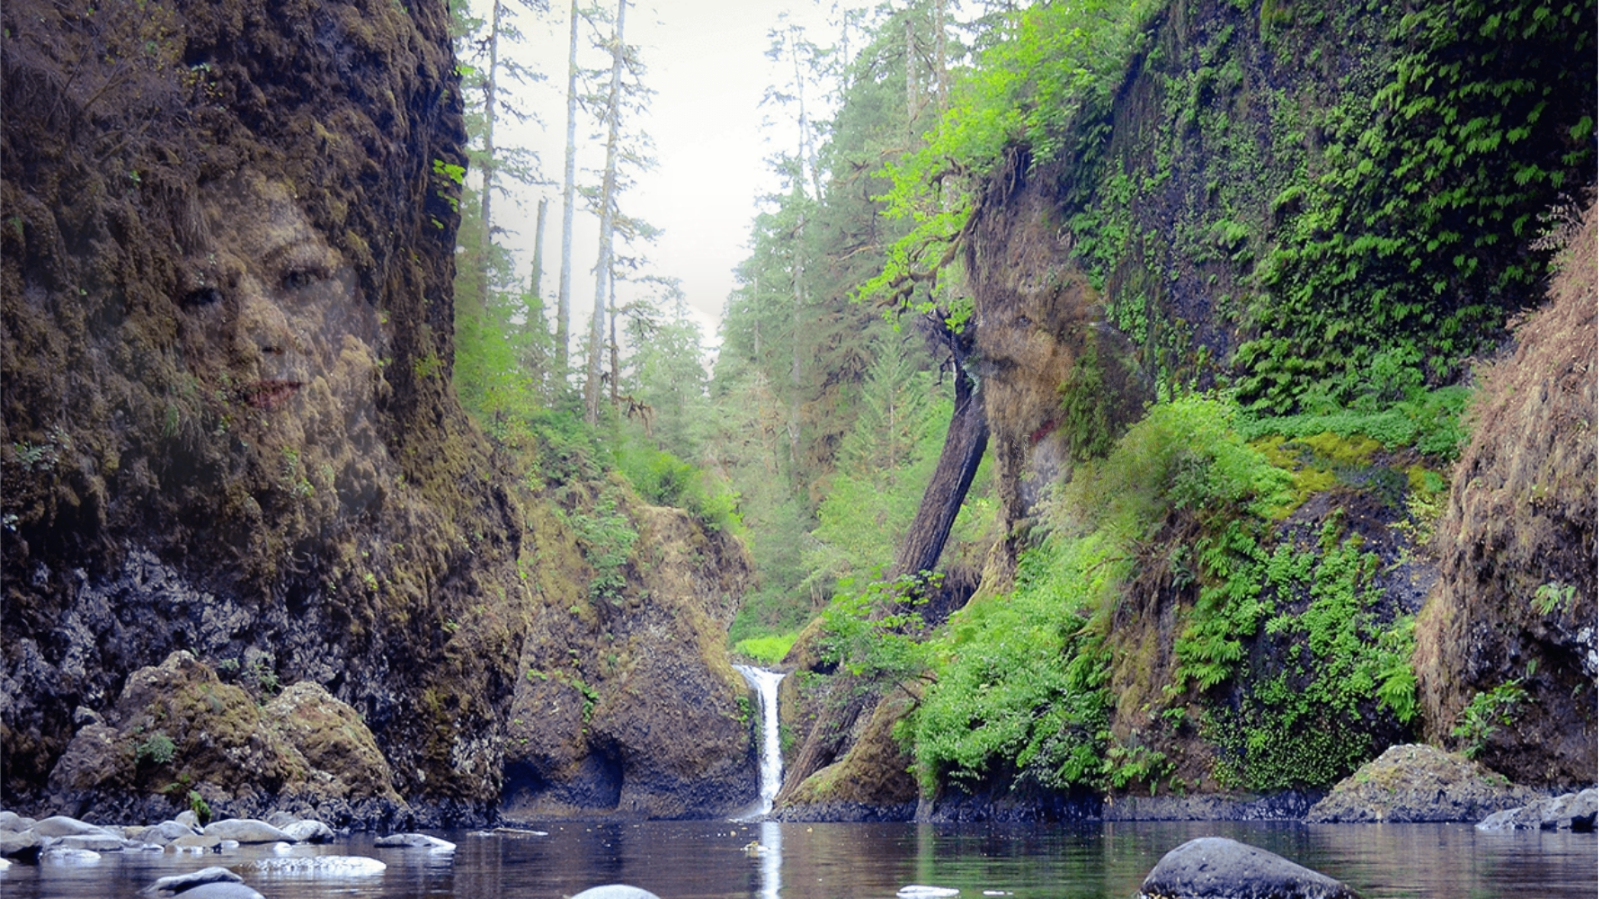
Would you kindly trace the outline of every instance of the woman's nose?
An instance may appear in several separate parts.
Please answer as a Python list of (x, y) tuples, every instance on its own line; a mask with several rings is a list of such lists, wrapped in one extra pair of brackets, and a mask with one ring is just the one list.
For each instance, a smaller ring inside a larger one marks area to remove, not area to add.
[(240, 280), (240, 321), (239, 333), (247, 349), (252, 350), (267, 358), (280, 357), (294, 348), (293, 334), (283, 310), (261, 287), (258, 281), (251, 277), (246, 277)]

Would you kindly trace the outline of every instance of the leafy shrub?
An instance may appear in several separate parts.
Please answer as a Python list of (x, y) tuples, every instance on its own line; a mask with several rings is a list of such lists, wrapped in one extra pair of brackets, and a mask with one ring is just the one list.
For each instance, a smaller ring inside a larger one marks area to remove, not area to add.
[(778, 664), (788, 653), (799, 635), (797, 631), (781, 635), (771, 636), (751, 637), (738, 641), (734, 648), (739, 653), (764, 664)]
[(176, 746), (173, 740), (163, 731), (154, 732), (144, 741), (137, 746), (135, 752), (135, 760), (140, 763), (149, 762), (158, 765), (166, 765), (172, 761), (176, 753)]

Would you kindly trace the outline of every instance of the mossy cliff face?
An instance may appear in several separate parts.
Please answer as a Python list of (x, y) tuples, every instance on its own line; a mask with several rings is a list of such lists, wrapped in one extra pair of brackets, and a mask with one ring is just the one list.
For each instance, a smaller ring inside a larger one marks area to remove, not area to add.
[[(450, 385), (453, 350), (451, 289), (458, 192), (448, 168), (465, 164), (461, 105), (443, 2), (266, 3), (249, 0), (104, 5), (21, 1), (5, 5), (3, 179), (0, 183), (0, 464), (3, 468), (3, 781), (8, 797), (34, 802), (76, 729), (72, 709), (107, 710), (133, 672), (183, 648), (215, 667), (319, 684), (360, 713), (392, 767), (392, 788), (440, 817), (481, 817), (498, 805), (512, 699), (525, 675), (518, 662), (544, 639), (568, 639), (541, 623), (594, 575), (547, 498), (527, 492), (461, 410)], [(733, 675), (714, 653), (683, 656), (719, 685)], [(671, 683), (650, 685), (661, 704), (697, 700)], [(603, 629), (559, 649), (597, 657)], [(708, 575), (736, 546), (706, 550), (695, 572)], [(746, 759), (747, 739), (733, 738), (715, 759)], [(730, 684), (706, 704), (730, 707), (738, 694)], [(676, 582), (659, 602), (692, 604)]]
[(1567, 787), (1591, 783), (1596, 763), (1595, 684), (1599, 674), (1599, 643), (1595, 634), (1595, 245), (1595, 212), (1590, 208), (1545, 307), (1530, 315), (1516, 331), (1516, 349), (1480, 372), (1473, 439), (1459, 462), (1437, 541), (1444, 574), (1418, 623), (1417, 665), (1431, 738), (1466, 749), (1519, 782)]

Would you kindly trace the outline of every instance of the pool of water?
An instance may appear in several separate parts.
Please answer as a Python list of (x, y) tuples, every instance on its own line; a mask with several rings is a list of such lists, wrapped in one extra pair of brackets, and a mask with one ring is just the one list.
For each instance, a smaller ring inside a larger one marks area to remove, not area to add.
[(542, 835), (459, 831), (438, 834), (459, 844), (455, 853), (375, 848), (372, 836), (358, 835), (330, 845), (292, 848), (294, 855), (359, 855), (382, 859), (388, 868), (379, 875), (341, 878), (262, 873), (250, 868), (251, 861), (277, 855), (268, 847), (242, 847), (223, 854), (105, 853), (98, 863), (15, 865), (0, 875), (0, 894), (7, 899), (93, 899), (131, 895), (161, 876), (218, 864), (237, 869), (266, 899), (444, 897), (471, 899), (556, 899), (598, 884), (619, 882), (642, 886), (667, 899), (738, 897), (890, 897), (910, 883), (958, 888), (963, 896), (1130, 898), (1151, 866), (1168, 850), (1193, 837), (1219, 835), (1250, 842), (1347, 882), (1368, 898), (1474, 899), (1594, 896), (1599, 878), (1595, 835), (1546, 833), (1482, 834), (1467, 825), (1305, 825), (1290, 823), (1114, 823), (1083, 825), (988, 826), (819, 824), (709, 822), (555, 823), (529, 825)]

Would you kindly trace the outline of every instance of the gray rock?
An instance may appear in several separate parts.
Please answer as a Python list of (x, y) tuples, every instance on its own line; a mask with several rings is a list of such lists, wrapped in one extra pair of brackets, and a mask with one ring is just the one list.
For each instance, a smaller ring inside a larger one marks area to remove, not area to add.
[(98, 852), (120, 851), (130, 848), (137, 848), (141, 844), (110, 833), (104, 834), (86, 834), (74, 835), (61, 838), (61, 845), (65, 848), (86, 850)]
[(217, 882), (242, 882), (243, 878), (235, 872), (220, 866), (211, 866), (189, 873), (166, 876), (158, 879), (143, 891), (148, 894), (161, 892), (180, 893), (194, 888), (203, 884)]
[(46, 841), (31, 829), (21, 833), (0, 831), (0, 857), (17, 858), (26, 861), (36, 861)]
[(264, 874), (280, 876), (323, 878), (364, 877), (381, 874), (386, 870), (386, 864), (379, 860), (364, 856), (343, 856), (319, 855), (315, 856), (282, 856), (257, 859), (248, 863), (250, 869)]
[(1192, 840), (1168, 852), (1153, 868), (1141, 886), (1138, 899), (1254, 899), (1259, 896), (1277, 899), (1358, 899), (1358, 895), (1345, 884), (1265, 850), (1225, 838), (1207, 837)]
[(1475, 826), (1478, 830), (1490, 832), (1529, 829), (1592, 832), (1595, 828), (1596, 811), (1599, 811), (1599, 791), (1591, 788), (1582, 791), (1549, 798), (1520, 807), (1501, 811), (1490, 815)]
[(191, 810), (186, 810), (176, 815), (173, 820), (179, 823), (194, 828), (197, 832), (200, 828), (196, 814)]
[(112, 833), (106, 828), (66, 816), (54, 816), (38, 821), (30, 830), (42, 837), (62, 837), (84, 835), (104, 835)]
[(147, 828), (137, 835), (129, 835), (146, 842), (158, 843), (164, 845), (181, 837), (195, 835), (195, 829), (176, 821), (169, 820)]
[(8, 810), (0, 812), (0, 832), (21, 832), (29, 829), (37, 823), (34, 819), (20, 816), (14, 812)]
[(186, 899), (265, 899), (260, 893), (242, 883), (234, 882), (218, 882), (205, 883), (184, 891), (181, 895)]
[(204, 828), (203, 833), (221, 840), (234, 840), (242, 844), (252, 844), (282, 842), (293, 842), (292, 838), (283, 831), (263, 821), (255, 819), (227, 819), (219, 821), (214, 821)]
[(221, 838), (210, 834), (192, 834), (175, 839), (169, 843), (168, 847), (177, 850), (217, 850), (222, 842)]
[(575, 895), (571, 899), (660, 899), (657, 895), (646, 890), (628, 885), (612, 884), (587, 889)]
[(283, 829), (301, 819), (297, 816), (281, 810), (278, 810), (271, 813), (265, 818), (266, 822), (278, 828)]
[(1336, 785), (1330, 793), (1307, 812), (1305, 821), (1311, 823), (1429, 822), (1476, 822), (1493, 812), (1530, 803), (1539, 798), (1537, 792), (1511, 783), (1504, 777), (1469, 759), (1424, 744), (1395, 745)]
[(331, 828), (319, 821), (311, 820), (302, 820), (281, 826), (282, 831), (290, 837), (292, 842), (307, 843), (325, 843), (333, 840), (335, 835)]
[(454, 843), (424, 834), (416, 833), (391, 834), (377, 839), (373, 845), (383, 848), (420, 848), (438, 851), (452, 851), (456, 848)]
[(40, 855), (41, 862), (65, 865), (82, 865), (95, 864), (101, 861), (102, 856), (97, 852), (90, 850), (69, 848), (62, 846), (49, 846)]

